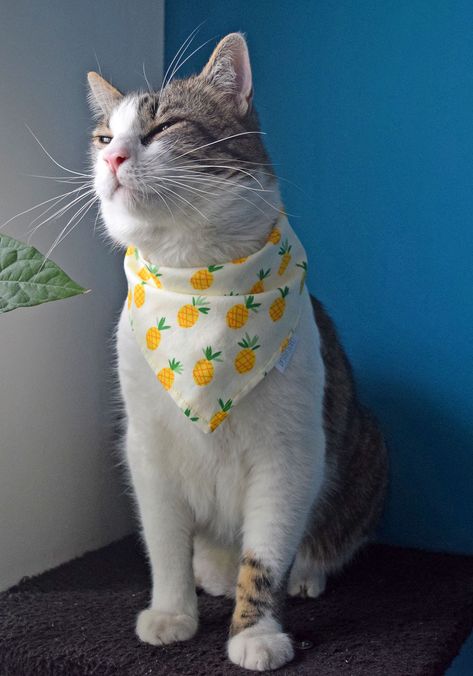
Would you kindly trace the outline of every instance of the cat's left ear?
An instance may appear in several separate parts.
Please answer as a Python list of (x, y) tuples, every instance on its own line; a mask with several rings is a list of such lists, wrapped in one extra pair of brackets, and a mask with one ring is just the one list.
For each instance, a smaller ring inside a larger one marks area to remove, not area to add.
[(220, 41), (202, 72), (201, 76), (214, 86), (235, 97), (238, 110), (241, 116), (247, 115), (251, 107), (253, 93), (252, 76), (248, 48), (244, 36), (240, 33), (231, 33)]
[(104, 116), (108, 117), (119, 102), (123, 98), (123, 94), (100, 75), (92, 71), (88, 73), (89, 94), (88, 99), (91, 110), (96, 117)]

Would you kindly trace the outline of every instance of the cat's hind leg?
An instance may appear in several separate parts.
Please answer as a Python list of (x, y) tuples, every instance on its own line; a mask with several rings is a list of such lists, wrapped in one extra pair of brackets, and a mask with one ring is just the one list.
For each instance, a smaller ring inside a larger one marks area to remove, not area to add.
[(227, 547), (213, 543), (203, 535), (196, 535), (194, 539), (193, 567), (196, 586), (212, 596), (221, 596), (234, 597), (239, 563), (239, 553), (238, 548)]
[(290, 572), (288, 584), (288, 594), (292, 596), (316, 598), (322, 594), (325, 589), (327, 576), (310, 551), (301, 546), (298, 551)]

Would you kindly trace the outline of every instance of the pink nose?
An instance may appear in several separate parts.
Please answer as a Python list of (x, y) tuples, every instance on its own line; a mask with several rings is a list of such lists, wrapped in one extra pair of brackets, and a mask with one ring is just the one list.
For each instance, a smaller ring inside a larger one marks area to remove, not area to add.
[(121, 148), (108, 154), (104, 156), (105, 161), (107, 162), (112, 172), (116, 174), (120, 165), (124, 162), (129, 158), (129, 154), (125, 149)]

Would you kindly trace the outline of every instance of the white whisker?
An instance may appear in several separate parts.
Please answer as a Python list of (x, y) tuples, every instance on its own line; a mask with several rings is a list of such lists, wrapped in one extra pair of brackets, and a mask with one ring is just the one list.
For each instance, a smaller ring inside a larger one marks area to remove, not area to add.
[(159, 177), (159, 181), (164, 181), (169, 182), (174, 185), (183, 187), (188, 190), (191, 190), (196, 193), (201, 193), (206, 195), (210, 195), (214, 197), (218, 197), (218, 193), (213, 193), (196, 188), (195, 187), (186, 185), (186, 183), (179, 181), (174, 180), (168, 177)]
[[(215, 184), (217, 186), (228, 185), (254, 192), (266, 192), (271, 193), (275, 191), (267, 189), (254, 188), (254, 187), (245, 185), (244, 183), (237, 182), (224, 177), (213, 177), (203, 172), (197, 172), (193, 171), (177, 175), (166, 175), (165, 177), (161, 176), (146, 175), (147, 178), (159, 179), (162, 178), (173, 178), (179, 180), (191, 180), (196, 182), (211, 183)], [(163, 169), (160, 171), (173, 171), (173, 169)]]
[(175, 224), (175, 220), (174, 215), (163, 195), (156, 189), (153, 187), (144, 183), (144, 185), (154, 191), (161, 199), (164, 203), (168, 210)]
[(142, 68), (143, 72), (143, 76), (145, 80), (149, 92), (153, 91), (152, 90), (152, 88), (147, 76), (145, 68), (145, 63), (143, 60)]
[(51, 202), (62, 198), (73, 193), (85, 189), (82, 185), (81, 187), (75, 189), (61, 195), (50, 198), (19, 213), (11, 217), (1, 225), (2, 229), (4, 227), (12, 221), (17, 218), (31, 212), (40, 207)]
[(54, 180), (61, 183), (65, 183), (76, 184), (82, 182), (91, 182), (92, 184), (93, 175), (84, 175), (83, 177), (77, 176), (65, 176), (67, 177), (59, 176), (40, 175), (34, 174), (25, 174), (25, 176), (30, 177), (37, 178)]
[[(168, 199), (183, 213), (186, 214), (186, 212), (184, 208), (177, 202), (176, 202), (174, 198), (168, 195)], [(164, 196), (160, 194), (158, 190), (153, 187), (154, 186), (149, 185), (148, 187), (157, 194), (164, 199)]]
[(102, 71), (101, 66), (96, 52), (94, 49), (94, 55), (97, 65), (99, 74), (102, 75)]
[(97, 211), (96, 216), (94, 221), (93, 234), (95, 238), (96, 232), (97, 224), (100, 213), (100, 211), (98, 208)]
[[(79, 214), (83, 214), (70, 230), (70, 233), (77, 223), (78, 224), (93, 205), (98, 198), (95, 196), (79, 208), (69, 220), (56, 238), (52, 245), (49, 249), (45, 255), (45, 259), (48, 259), (51, 255), (54, 249), (61, 243), (62, 239), (64, 239), (63, 235), (67, 229), (70, 224), (76, 219)], [(65, 236), (67, 236), (68, 232)]]
[(194, 210), (203, 218), (208, 221), (209, 220), (197, 207), (187, 200), (181, 195), (180, 195), (167, 186), (163, 185), (160, 185), (161, 188), (166, 190), (170, 192), (174, 195), (180, 200), (184, 202)]
[[(277, 175), (273, 172), (258, 170), (258, 173), (264, 176), (272, 177), (280, 181), (282, 181), (291, 185), (306, 195), (309, 195), (302, 187), (290, 180), (279, 175)], [(239, 163), (245, 165), (254, 165), (258, 167), (274, 167), (279, 166), (278, 164), (254, 162), (247, 160), (241, 160), (233, 157), (231, 158), (225, 158), (225, 162), (234, 163)], [(205, 162), (221, 162), (223, 158), (219, 158), (205, 157)], [(198, 165), (201, 161), (189, 159), (188, 162)], [(213, 167), (217, 165), (209, 165)]]
[[(204, 198), (211, 202), (210, 198), (205, 196), (206, 195), (210, 195), (214, 197), (218, 197), (218, 193), (211, 193), (207, 191), (199, 190), (191, 186), (186, 185), (183, 183), (177, 183), (168, 179), (161, 177), (156, 177), (160, 180), (166, 180), (176, 185), (179, 185), (185, 189), (192, 192), (196, 194), (200, 193), (204, 195)], [(262, 214), (264, 215), (265, 212), (257, 206), (254, 202), (240, 194), (236, 197), (246, 202), (256, 209)], [(278, 211), (278, 209), (265, 200), (264, 201), (275, 210)], [(225, 192), (228, 194), (237, 191), (226, 190)], [(182, 197), (177, 193), (173, 193), (177, 196)], [(160, 186), (165, 188), (168, 186), (162, 185)], [(260, 197), (259, 193), (257, 196)]]
[(83, 219), (90, 210), (94, 205), (98, 198), (93, 198), (76, 213), (75, 218), (79, 215), (80, 211), (84, 210), (82, 214), (76, 221), (72, 226), (58, 241), (57, 246), (59, 246), (73, 230)]
[(183, 61), (176, 65), (171, 74), (168, 80), (168, 84), (175, 76), (178, 70), (196, 53), (210, 42), (214, 40), (216, 36), (214, 36), (203, 43), (198, 47), (191, 52)]
[(257, 131), (247, 131), (245, 132), (240, 132), (236, 134), (225, 137), (208, 143), (198, 147), (185, 152), (176, 158), (173, 158), (173, 161), (177, 161), (179, 159), (192, 153), (202, 149), (216, 144), (221, 143), (227, 140), (239, 137), (246, 135), (254, 134), (265, 135), (265, 132)]
[(163, 77), (161, 87), (158, 96), (158, 106), (159, 106), (161, 98), (162, 93), (168, 82), (167, 77), (172, 70), (175, 64), (180, 59), (181, 53), (183, 54), (194, 38), (197, 32), (202, 24), (199, 24), (188, 36), (181, 45), (180, 47), (171, 61)]
[[(43, 217), (47, 213), (58, 206), (60, 202), (64, 200), (67, 195), (60, 197), (52, 204), (44, 210), (30, 222), (30, 226), (31, 226)], [(59, 214), (60, 212), (66, 206), (62, 206), (57, 213)], [(72, 203), (75, 202), (75, 198), (70, 198), (72, 199)], [(80, 194), (75, 197), (80, 198), (81, 196)], [(88, 190), (86, 193), (82, 193), (82, 195), (87, 194)]]
[[(29, 234), (27, 240), (29, 242), (38, 229), (43, 225), (55, 219), (60, 217), (66, 213), (70, 209), (83, 199), (89, 196), (93, 191), (91, 190), (87, 192), (80, 195), (74, 199), (69, 203), (61, 208), (53, 214), (36, 225)], [(39, 216), (41, 218), (48, 210)]]
[(40, 146), (47, 156), (53, 161), (55, 165), (69, 173), (79, 176), (83, 177), (88, 175), (83, 173), (74, 171), (67, 168), (55, 160), (52, 156), (46, 149), (31, 129), (26, 123), (25, 125), (26, 127)]
[[(227, 169), (233, 171), (231, 172), (237, 171), (241, 173), (246, 175), (256, 182), (260, 187), (260, 189), (263, 189), (263, 185), (261, 183), (253, 174), (240, 168), (237, 168), (226, 165), (208, 165), (202, 164), (198, 166), (202, 169), (205, 168), (214, 168)], [(178, 170), (193, 168), (185, 165), (179, 165), (175, 168)]]

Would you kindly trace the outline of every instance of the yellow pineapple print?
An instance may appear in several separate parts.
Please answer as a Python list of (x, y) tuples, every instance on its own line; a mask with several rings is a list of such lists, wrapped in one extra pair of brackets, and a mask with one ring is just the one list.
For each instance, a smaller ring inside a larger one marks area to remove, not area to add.
[(135, 285), (134, 290), (134, 301), (137, 308), (141, 308), (143, 305), (145, 301), (145, 295), (144, 282), (140, 282), (142, 283)]
[(264, 292), (264, 280), (272, 273), (270, 268), (265, 271), (261, 269), (258, 274), (258, 281), (251, 287), (250, 293), (256, 294)]
[(131, 289), (128, 289), (127, 300), (127, 305), (128, 309), (130, 309), (132, 302), (132, 294)]
[(198, 298), (192, 297), (192, 304), (184, 304), (179, 310), (177, 315), (178, 323), (181, 328), (190, 328), (195, 325), (199, 317), (199, 313), (207, 315), (210, 309), (207, 302), (206, 304), (206, 299), (199, 296)]
[(232, 406), (232, 400), (228, 400), (225, 404), (221, 398), (218, 401), (220, 408), (212, 417), (209, 425), (212, 432), (224, 421), (228, 414), (228, 413)]
[(129, 256), (135, 254), (135, 247), (131, 245), (127, 247), (126, 254), (124, 255)]
[(223, 268), (223, 266), (211, 265), (207, 269), (203, 269), (199, 270), (192, 275), (190, 279), (190, 282), (194, 289), (203, 290), (209, 288), (213, 283), (213, 273)]
[(296, 264), (296, 267), (300, 267), (303, 271), (300, 284), (299, 293), (302, 294), (302, 293), (306, 279), (308, 266), (306, 261), (299, 263)]
[(153, 350), (157, 349), (161, 341), (161, 331), (171, 328), (165, 325), (165, 318), (161, 318), (157, 321), (157, 325), (150, 328), (148, 330), (146, 333), (146, 342), (148, 349)]
[(175, 373), (181, 374), (183, 369), (181, 363), (177, 361), (174, 358), (168, 361), (170, 367), (164, 367), (157, 373), (157, 377), (160, 382), (165, 390), (169, 390), (172, 386), (174, 382), (175, 377)]
[(214, 366), (213, 361), (223, 361), (219, 358), (222, 352), (212, 352), (212, 348), (209, 346), (203, 350), (204, 356), (206, 358), (198, 360), (196, 363), (193, 370), (193, 377), (196, 384), (200, 386), (208, 385), (212, 381), (214, 374)]
[(290, 339), (290, 335), (284, 339), (281, 343), (280, 347), (280, 351), (281, 353), (285, 351), (287, 348), (289, 344)]
[(243, 300), (245, 300), (244, 304), (240, 303), (233, 306), (228, 310), (226, 317), (227, 324), (229, 328), (236, 329), (242, 328), (248, 320), (249, 316), (249, 311), (257, 312), (261, 304), (254, 302), (254, 296), (250, 295)]
[(276, 227), (274, 227), (271, 231), (268, 237), (267, 241), (273, 243), (271, 244), (277, 245), (279, 242), (281, 238), (281, 234), (280, 230)]
[(251, 338), (246, 332), (245, 337), (237, 344), (243, 348), (237, 355), (234, 362), (234, 366), (238, 373), (242, 374), (252, 370), (255, 364), (256, 356), (254, 351), (260, 347), (258, 344), (258, 336)]
[(138, 275), (143, 281), (148, 281), (151, 277), (151, 276), (147, 268), (148, 267), (143, 267), (139, 270)]
[(246, 257), (236, 258), (231, 261), (234, 264), (241, 264), (245, 262), (248, 258), (248, 256), (244, 256)]
[(282, 297), (274, 300), (269, 309), (269, 314), (274, 323), (279, 320), (283, 317), (285, 311), (286, 305), (285, 299), (289, 292), (289, 288), (287, 286), (282, 289), (278, 289)]
[(138, 275), (143, 281), (149, 281), (151, 278), (155, 284), (157, 288), (162, 288), (162, 283), (159, 278), (159, 277), (163, 276), (158, 272), (157, 266), (151, 265), (146, 265), (139, 270)]
[(290, 253), (292, 246), (288, 244), (287, 238), (283, 243), (278, 253), (282, 257), (280, 265), (278, 272), (279, 275), (283, 275), (287, 268), (291, 259), (291, 255)]

